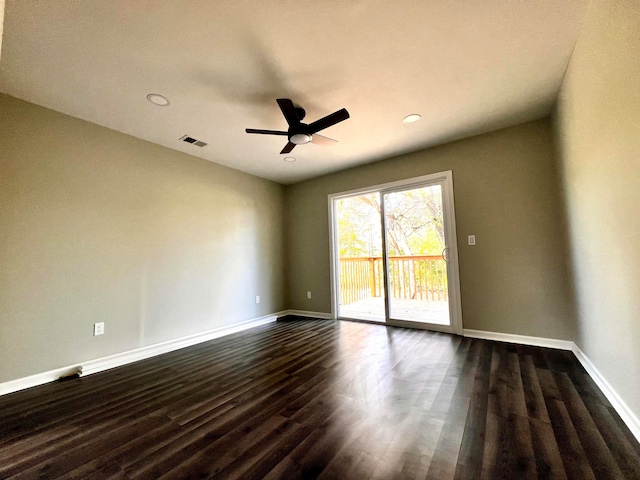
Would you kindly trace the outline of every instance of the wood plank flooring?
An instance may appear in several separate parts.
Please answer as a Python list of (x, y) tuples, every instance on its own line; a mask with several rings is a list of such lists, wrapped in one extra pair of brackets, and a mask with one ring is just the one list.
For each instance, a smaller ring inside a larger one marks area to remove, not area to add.
[(217, 478), (224, 479), (493, 479), (640, 479), (640, 446), (571, 352), (463, 338), (445, 334), (351, 322), (295, 319), (279, 322), (83, 378), (51, 384), (0, 397), (0, 478), (143, 479)]

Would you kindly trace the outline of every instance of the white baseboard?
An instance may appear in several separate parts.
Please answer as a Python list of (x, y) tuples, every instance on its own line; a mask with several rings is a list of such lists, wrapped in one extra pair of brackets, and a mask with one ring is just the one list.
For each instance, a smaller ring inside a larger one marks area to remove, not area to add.
[(538, 346), (572, 351), (578, 360), (600, 389), (632, 433), (640, 443), (640, 421), (637, 417), (579, 347), (572, 341), (508, 334), (494, 332), (464, 329), (463, 335), (468, 337), (534, 346)]
[(290, 310), (292, 309), (282, 312), (286, 315), (293, 315), (312, 318), (331, 320), (333, 316), (329, 313), (326, 313), (309, 311), (297, 310)]
[(197, 344), (276, 321), (278, 317), (284, 315), (286, 311), (256, 318), (236, 324), (215, 329), (124, 352), (56, 369), (11, 381), (0, 383), (0, 396), (54, 381), (63, 376), (78, 371), (78, 367), (82, 367), (82, 376), (88, 375), (134, 362)]
[(63, 376), (65, 376), (77, 371), (78, 371), (79, 363), (78, 365), (56, 369), (22, 378), (17, 379), (2, 383), (0, 383), (0, 396), (54, 381)]
[(635, 437), (640, 443), (640, 421), (637, 417), (602, 375), (579, 347), (574, 342), (572, 350), (574, 354), (614, 408)]
[[(0, 396), (54, 381), (62, 376), (76, 372), (82, 365), (82, 375), (88, 375), (197, 344), (276, 321), (278, 317), (292, 315), (331, 320), (332, 316), (326, 313), (297, 310), (286, 310), (232, 325), (188, 336), (77, 364), (2, 383), (0, 383)], [(639, 442), (640, 440), (640, 421), (579, 347), (572, 341), (518, 335), (467, 329), (463, 329), (463, 335), (467, 337), (572, 351)]]
[(572, 341), (554, 339), (511, 334), (477, 330), (465, 329), (463, 331), (463, 336), (467, 337), (504, 342), (558, 349), (563, 350), (572, 350), (574, 345)]

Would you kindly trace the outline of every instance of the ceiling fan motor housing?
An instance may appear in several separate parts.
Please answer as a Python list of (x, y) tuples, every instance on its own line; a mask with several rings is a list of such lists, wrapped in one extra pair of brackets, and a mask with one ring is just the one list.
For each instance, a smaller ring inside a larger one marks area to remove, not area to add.
[(298, 105), (294, 104), (294, 108), (297, 116), (300, 121), (301, 121), (305, 118), (306, 114), (306, 113), (305, 109)]
[(308, 125), (301, 122), (306, 117), (306, 112), (304, 108), (299, 105), (294, 104), (294, 109), (300, 123), (291, 126), (288, 131), (288, 138), (291, 143), (298, 145), (306, 144), (312, 142), (312, 135), (306, 131), (308, 126)]

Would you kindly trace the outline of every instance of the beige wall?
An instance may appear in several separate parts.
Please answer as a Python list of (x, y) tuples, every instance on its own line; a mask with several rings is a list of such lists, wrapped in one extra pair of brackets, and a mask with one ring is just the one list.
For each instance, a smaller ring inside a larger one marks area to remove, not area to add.
[[(6, 381), (155, 343), (224, 326), (284, 309), (283, 212), (283, 186), (155, 145), (0, 94), (0, 382)], [(101, 321), (107, 322), (105, 336), (92, 337), (92, 324)], [(262, 303), (254, 304), (259, 293)]]
[[(572, 340), (575, 334), (575, 317), (568, 278), (566, 238), (550, 124), (546, 119), (511, 128), (292, 185), (286, 188), (289, 289), (289, 306), (294, 309), (330, 312), (330, 269), (327, 194), (448, 170), (453, 170), (464, 328)], [(469, 247), (465, 240), (469, 234), (477, 235), (477, 246)], [(305, 298), (308, 290), (312, 291), (312, 300)]]
[(557, 108), (558, 144), (562, 161), (578, 307), (579, 329), (576, 342), (636, 415), (640, 417), (640, 51), (640, 3), (635, 0), (593, 0), (589, 9), (562, 86)]
[(1, 59), (3, 32), (4, 14), (5, 4), (5, 0), (0, 0), (0, 57)]

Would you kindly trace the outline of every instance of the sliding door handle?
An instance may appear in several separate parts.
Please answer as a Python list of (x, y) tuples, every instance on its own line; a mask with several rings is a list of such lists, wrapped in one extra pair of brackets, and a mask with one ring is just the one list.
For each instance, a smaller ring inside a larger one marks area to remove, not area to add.
[(442, 254), (441, 254), (445, 262), (449, 263), (448, 252), (448, 247), (446, 247), (442, 250)]

